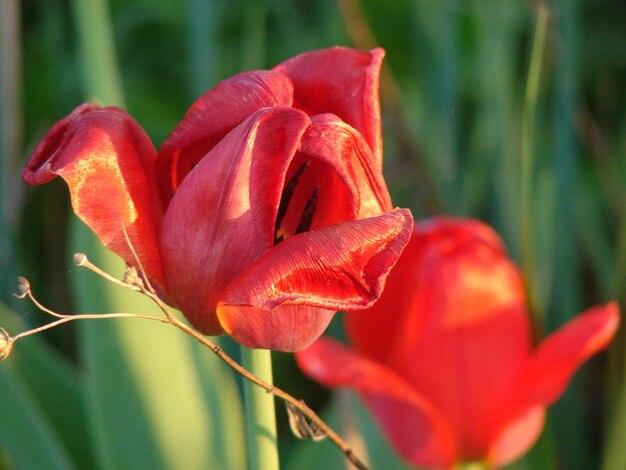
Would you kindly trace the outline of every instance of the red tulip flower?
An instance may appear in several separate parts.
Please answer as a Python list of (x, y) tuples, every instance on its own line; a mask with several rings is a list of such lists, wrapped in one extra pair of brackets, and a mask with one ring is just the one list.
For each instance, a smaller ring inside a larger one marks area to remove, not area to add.
[(299, 365), (308, 375), (329, 387), (350, 387), (358, 391), (394, 447), (409, 462), (429, 468), (450, 468), (461, 462), (482, 461), (488, 465), (498, 467), (522, 455), (533, 445), (542, 430), (546, 406), (555, 401), (564, 391), (573, 373), (588, 357), (608, 345), (620, 322), (616, 303), (590, 309), (544, 340), (533, 351), (528, 317), (520, 273), (507, 257), (501, 241), (489, 227), (477, 221), (441, 218), (416, 226), (411, 239), (388, 280), (387, 287), (380, 300), (366, 312), (347, 316), (346, 328), (351, 348), (324, 336), (296, 355)]
[(158, 152), (135, 120), (122, 109), (84, 104), (54, 126), (37, 147), (23, 171), (23, 179), (30, 185), (42, 184), (60, 175), (69, 185), (74, 212), (97, 234), (102, 243), (133, 266), (135, 262), (122, 234), (124, 226), (146, 272), (166, 300), (180, 308), (192, 324), (206, 335), (227, 334), (246, 346), (291, 351), (305, 347), (322, 333), (336, 310), (357, 310), (369, 307), (380, 296), (387, 275), (410, 237), (412, 218), (409, 210), (393, 209), (382, 174), (381, 129), (378, 91), (379, 72), (384, 52), (379, 48), (368, 54), (340, 47), (298, 55), (269, 71), (244, 72), (218, 84), (194, 103)]

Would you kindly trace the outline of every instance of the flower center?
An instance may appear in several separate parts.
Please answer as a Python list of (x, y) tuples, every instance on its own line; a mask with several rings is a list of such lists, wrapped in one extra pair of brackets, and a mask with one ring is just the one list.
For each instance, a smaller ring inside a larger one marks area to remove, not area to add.
[[(305, 170), (310, 166), (310, 162), (303, 162), (291, 176), (286, 183), (282, 193), (275, 224), (275, 232), (274, 245), (278, 244), (286, 238), (309, 230), (316, 210), (319, 192), (319, 186), (314, 187), (312, 192), (308, 198), (298, 218), (294, 219), (293, 208), (290, 207), (301, 177)], [(299, 221), (294, 231), (295, 220)]]

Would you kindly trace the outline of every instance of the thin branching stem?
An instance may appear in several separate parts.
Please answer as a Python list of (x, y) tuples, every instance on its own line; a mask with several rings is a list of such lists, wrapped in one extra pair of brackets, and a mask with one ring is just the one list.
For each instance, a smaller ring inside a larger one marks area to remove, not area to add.
[(232, 369), (247, 380), (291, 405), (292, 413), (294, 408), (312, 423), (334, 443), (351, 463), (359, 470), (368, 470), (367, 465), (359, 459), (348, 443), (344, 440), (331, 428), (303, 401), (296, 398), (279, 388), (262, 380), (253, 374), (225, 353), (221, 347), (173, 315), (167, 306), (159, 297), (145, 273), (124, 229), (125, 236), (132, 252), (136, 259), (142, 278), (138, 277), (134, 268), (129, 268), (131, 275), (122, 280), (116, 279), (91, 263), (84, 254), (77, 254), (74, 259), (77, 265), (88, 269), (100, 275), (113, 283), (143, 294), (152, 300), (163, 313), (165, 317), (158, 317), (144, 314), (126, 313), (86, 314), (68, 315), (55, 312), (41, 304), (32, 293), (29, 282), (24, 278), (20, 278), (20, 294), (15, 294), (18, 298), (23, 299), (27, 297), (42, 311), (59, 319), (43, 326), (6, 338), (12, 344), (17, 340), (71, 321), (82, 320), (120, 318), (139, 318), (172, 325), (210, 350)]
[(156, 321), (163, 323), (169, 323), (169, 320), (165, 318), (155, 317), (148, 315), (129, 313), (122, 312), (118, 313), (94, 314), (65, 315), (59, 317), (60, 319), (37, 328), (36, 328), (23, 332), (12, 337), (14, 341), (24, 337), (39, 333), (65, 323), (78, 320), (124, 318), (138, 318)]

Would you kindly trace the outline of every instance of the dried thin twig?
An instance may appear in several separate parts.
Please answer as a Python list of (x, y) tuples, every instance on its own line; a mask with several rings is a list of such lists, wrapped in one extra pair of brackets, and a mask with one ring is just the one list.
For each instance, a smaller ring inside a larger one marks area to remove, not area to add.
[(31, 290), (30, 284), (26, 278), (19, 277), (19, 294), (13, 294), (18, 298), (23, 299), (27, 297), (42, 311), (59, 319), (43, 326), (12, 336), (1, 330), (0, 359), (4, 359), (10, 352), (14, 343), (19, 339), (52, 328), (61, 324), (76, 320), (120, 318), (139, 318), (172, 325), (209, 349), (231, 368), (246, 379), (286, 402), (291, 417), (303, 425), (300, 427), (312, 431), (297, 434), (299, 438), (308, 437), (317, 441), (326, 436), (338, 447), (349, 461), (359, 470), (368, 470), (367, 465), (360, 460), (349, 445), (334, 431), (307, 405), (286, 392), (258, 378), (225, 353), (223, 349), (173, 315), (166, 304), (162, 301), (151, 284), (124, 228), (124, 234), (139, 271), (133, 267), (129, 266), (123, 281), (113, 277), (90, 262), (83, 253), (74, 254), (74, 261), (77, 266), (84, 267), (114, 283), (145, 295), (153, 301), (163, 313), (164, 317), (130, 313), (86, 314), (68, 315), (55, 312), (46, 307), (37, 300)]
[(18, 278), (20, 294), (13, 294), (19, 299), (23, 299), (27, 297), (33, 302), (38, 309), (60, 319), (45, 325), (23, 332), (14, 336), (7, 336), (10, 343), (13, 343), (19, 339), (28, 336), (53, 328), (61, 324), (77, 320), (98, 319), (125, 318), (137, 318), (146, 319), (163, 323), (169, 323), (168, 318), (157, 317), (143, 314), (127, 313), (88, 314), (61, 314), (53, 311), (46, 307), (38, 301), (32, 293), (29, 281), (25, 278), (21, 276)]

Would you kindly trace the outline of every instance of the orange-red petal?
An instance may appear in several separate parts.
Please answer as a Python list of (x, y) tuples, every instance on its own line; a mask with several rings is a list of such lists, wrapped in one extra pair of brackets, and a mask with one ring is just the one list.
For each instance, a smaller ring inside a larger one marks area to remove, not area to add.
[(589, 309), (572, 320), (560, 329), (543, 340), (536, 351), (532, 354), (526, 369), (522, 376), (521, 387), (529, 392), (526, 396), (529, 401), (528, 405), (541, 404), (546, 405), (550, 404), (559, 398), (565, 390), (571, 378), (578, 368), (591, 356), (608, 346), (618, 328), (620, 320), (619, 309), (617, 302), (611, 303)]
[(607, 346), (616, 332), (619, 322), (619, 307), (613, 302), (606, 305), (591, 308), (542, 341), (537, 350), (531, 355), (510, 386), (503, 394), (498, 413), (494, 416), (492, 445), (489, 451), (489, 460), (496, 465), (502, 465), (521, 455), (533, 445), (539, 433), (532, 422), (527, 423), (525, 439), (516, 441), (505, 438), (512, 428), (517, 428), (520, 435), (524, 435), (524, 429), (520, 422), (533, 410), (546, 407), (558, 399), (564, 391), (576, 370), (591, 356)]
[(162, 289), (166, 287), (157, 240), (162, 213), (159, 206), (154, 173), (155, 150), (150, 140), (132, 117), (119, 108), (102, 108), (93, 104), (83, 104), (54, 126), (48, 133), (32, 154), (22, 174), (24, 181), (31, 185), (44, 183), (59, 175), (68, 183), (74, 213), (93, 230), (105, 246), (119, 255), (129, 264), (136, 265), (123, 233), (124, 227), (149, 277)]
[(539, 437), (543, 429), (545, 420), (546, 409), (542, 406), (535, 406), (524, 411), (521, 415), (510, 421), (495, 435), (487, 451), (485, 460), (493, 467), (499, 468), (519, 458), (527, 452), (535, 443)]
[(403, 457), (412, 463), (430, 468), (449, 468), (457, 461), (456, 443), (453, 435), (445, 419), (435, 406), (416, 391), (413, 387), (394, 371), (364, 357), (331, 339), (322, 337), (308, 348), (296, 353), (296, 359), (301, 369), (309, 376), (330, 388), (345, 387), (353, 388), (361, 394), (393, 445)]
[(476, 459), (483, 456), (489, 446), (492, 428), (485, 418), (494, 412), (495, 402), (529, 355), (530, 342), (521, 279), (518, 271), (505, 256), (500, 241), (489, 227), (476, 221), (443, 218), (416, 225), (410, 242), (391, 274), (381, 300), (361, 317), (357, 314), (348, 316), (348, 335), (359, 352), (392, 368), (435, 404), (446, 416), (459, 441), (459, 453), (462, 458)]
[[(411, 348), (402, 345), (414, 341), (402, 339), (406, 336), (414, 337), (421, 329), (422, 319), (431, 316), (426, 310), (425, 297), (431, 288), (420, 288), (421, 283), (434, 275), (432, 265), (453, 258), (455, 253), (469, 252), (477, 247), (492, 253), (497, 257), (505, 255), (502, 243), (492, 229), (484, 224), (474, 220), (445, 217), (438, 217), (422, 222), (416, 223), (411, 238), (399, 260), (389, 276), (385, 290), (378, 302), (365, 312), (346, 316), (346, 331), (351, 342), (360, 353), (372, 359), (385, 363), (399, 359), (406, 354), (410, 362), (412, 355)], [(451, 288), (449, 284), (443, 284), (435, 279), (434, 284), (441, 293), (447, 288)], [(517, 290), (522, 304), (521, 284)], [(435, 319), (439, 316), (434, 311), (431, 318)], [(409, 326), (412, 321), (415, 325)]]
[(578, 368), (591, 356), (606, 347), (614, 336), (620, 321), (618, 303), (612, 302), (603, 306), (599, 306), (589, 309), (543, 340), (518, 373), (502, 406), (500, 417), (505, 420), (520, 414), (535, 406), (547, 406), (557, 400), (565, 390), (571, 378)]

